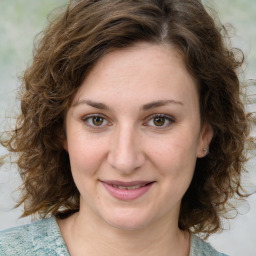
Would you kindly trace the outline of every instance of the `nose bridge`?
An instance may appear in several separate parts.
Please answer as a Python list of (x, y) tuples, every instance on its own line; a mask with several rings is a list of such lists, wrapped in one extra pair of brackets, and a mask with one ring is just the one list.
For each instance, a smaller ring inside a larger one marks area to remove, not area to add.
[(128, 124), (123, 124), (118, 127), (113, 134), (111, 143), (110, 150), (108, 157), (109, 162), (113, 167), (121, 172), (126, 173), (130, 173), (142, 165), (144, 161), (144, 158), (140, 143), (140, 134), (132, 125)]

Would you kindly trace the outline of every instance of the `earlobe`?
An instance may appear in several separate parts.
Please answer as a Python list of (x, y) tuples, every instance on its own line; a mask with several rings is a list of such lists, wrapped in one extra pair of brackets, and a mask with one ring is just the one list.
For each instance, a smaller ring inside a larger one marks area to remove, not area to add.
[(199, 140), (197, 151), (197, 157), (200, 158), (204, 157), (210, 153), (210, 151), (209, 147), (213, 137), (214, 133), (212, 126), (207, 121), (202, 127)]

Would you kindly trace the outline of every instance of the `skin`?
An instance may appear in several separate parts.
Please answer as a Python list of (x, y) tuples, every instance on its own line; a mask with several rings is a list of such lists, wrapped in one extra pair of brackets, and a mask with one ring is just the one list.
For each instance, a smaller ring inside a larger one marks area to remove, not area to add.
[[(168, 45), (160, 45), (145, 43), (140, 43), (130, 48), (114, 51), (101, 58), (86, 77), (75, 96), (66, 116), (66, 139), (62, 144), (69, 154), (73, 178), (80, 193), (80, 211), (67, 219), (58, 221), (63, 236), (71, 255), (159, 255), (159, 251), (164, 255), (189, 255), (190, 236), (188, 232), (182, 231), (178, 228), (178, 219), (181, 200), (192, 179), (197, 158), (206, 156), (203, 149), (208, 147), (212, 138), (212, 129), (208, 123), (200, 124), (199, 97), (196, 82), (186, 69), (182, 58), (175, 48)], [(103, 184), (107, 180), (116, 180), (125, 182), (146, 180), (153, 182), (148, 191), (141, 196), (133, 200), (123, 200), (113, 197)]]

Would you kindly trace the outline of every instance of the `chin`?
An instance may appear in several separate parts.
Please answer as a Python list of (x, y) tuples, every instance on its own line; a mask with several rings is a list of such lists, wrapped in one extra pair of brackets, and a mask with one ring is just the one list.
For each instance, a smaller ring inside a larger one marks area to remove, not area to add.
[(112, 215), (108, 217), (110, 218), (105, 218), (105, 222), (112, 227), (121, 230), (140, 230), (148, 226), (151, 222), (148, 218), (148, 216), (145, 216), (140, 213), (129, 214), (125, 213), (117, 213), (113, 214), (112, 212)]

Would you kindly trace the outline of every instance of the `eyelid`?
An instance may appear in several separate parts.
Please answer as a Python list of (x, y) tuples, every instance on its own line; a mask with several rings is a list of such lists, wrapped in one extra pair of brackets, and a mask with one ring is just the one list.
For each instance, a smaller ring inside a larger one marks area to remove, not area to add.
[[(147, 126), (151, 127), (155, 129), (164, 129), (168, 128), (175, 122), (175, 118), (172, 116), (168, 114), (156, 113), (158, 114), (153, 114), (147, 117), (145, 122), (143, 122), (143, 126)], [(102, 114), (90, 114), (83, 116), (81, 119), (87, 127), (88, 127), (95, 130), (106, 128), (106, 126), (111, 126), (112, 124), (106, 116)], [(162, 117), (165, 118), (166, 121), (168, 121), (168, 123), (161, 126), (151, 125), (147, 124), (153, 119), (158, 117)], [(97, 126), (89, 123), (88, 120), (94, 117), (98, 117), (103, 118), (106, 123), (107, 124), (104, 124)]]
[[(105, 128), (106, 126), (110, 126), (111, 124), (111, 123), (104, 115), (100, 114), (89, 114), (87, 115), (82, 117), (81, 119), (87, 127), (91, 128), (92, 129), (96, 129), (94, 130)], [(98, 126), (90, 124), (88, 121), (91, 117), (92, 118), (95, 117), (99, 117), (105, 119), (103, 120), (107, 122), (107, 124), (105, 124)]]
[[(153, 114), (147, 117), (146, 121), (142, 124), (146, 126), (146, 122), (147, 123), (154, 118), (161, 117), (165, 118), (168, 122), (169, 120), (169, 124), (161, 126), (151, 126), (155, 129), (163, 129), (168, 128), (175, 122), (175, 118), (173, 116), (166, 114), (162, 114), (163, 113), (159, 114)], [(152, 125), (147, 125), (150, 126)]]

